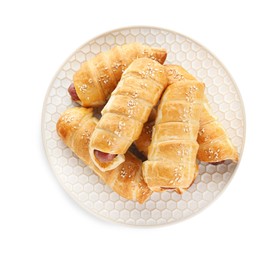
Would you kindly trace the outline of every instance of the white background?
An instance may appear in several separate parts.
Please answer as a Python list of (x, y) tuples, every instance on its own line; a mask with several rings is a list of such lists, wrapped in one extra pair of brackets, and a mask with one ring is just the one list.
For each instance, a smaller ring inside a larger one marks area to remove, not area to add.
[[(0, 84), (1, 94), (0, 111), (1, 115), (0, 138), (1, 142), (0, 215), (0, 259), (151, 259), (277, 259), (276, 243), (277, 223), (276, 203), (277, 193), (276, 127), (277, 83), (277, 39), (276, 34), (277, 16), (274, 1), (146, 1), (142, 0), (134, 1), (26, 1), (0, 1)], [(104, 32), (129, 25), (150, 25), (173, 30), (188, 36), (202, 44), (214, 53), (225, 65), (237, 83), (244, 101), (247, 119), (246, 145), (241, 163), (237, 172), (231, 183), (225, 191), (212, 205), (196, 216), (180, 223), (156, 228), (136, 228), (105, 222), (90, 215), (73, 202), (60, 186), (50, 168), (43, 149), (40, 125), (43, 102), (48, 87), (57, 70), (75, 49), (92, 38)]]

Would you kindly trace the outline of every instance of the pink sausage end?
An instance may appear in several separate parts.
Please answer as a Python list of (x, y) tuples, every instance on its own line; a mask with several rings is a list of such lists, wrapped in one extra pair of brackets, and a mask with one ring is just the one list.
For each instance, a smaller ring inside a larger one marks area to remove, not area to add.
[(74, 84), (73, 83), (69, 86), (68, 90), (68, 94), (69, 93), (73, 101), (78, 101), (80, 100), (77, 94)]
[(96, 158), (101, 162), (106, 163), (111, 161), (118, 155), (116, 154), (112, 154), (106, 153), (96, 150), (94, 152)]
[(217, 162), (215, 162), (209, 164), (216, 165), (222, 164), (226, 161), (225, 160)]

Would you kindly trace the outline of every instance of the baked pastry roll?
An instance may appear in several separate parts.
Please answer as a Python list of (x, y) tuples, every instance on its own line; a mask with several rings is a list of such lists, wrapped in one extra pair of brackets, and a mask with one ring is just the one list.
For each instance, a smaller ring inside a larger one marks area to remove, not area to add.
[(163, 64), (166, 58), (167, 54), (166, 50), (161, 48), (153, 48), (149, 46), (138, 43), (133, 43), (120, 46), (116, 46), (110, 50), (99, 54), (88, 61), (83, 63), (78, 71), (74, 74), (73, 81), (68, 90), (73, 100), (85, 107), (99, 106), (105, 104), (107, 100), (119, 81), (124, 71), (130, 65), (132, 61), (138, 58), (145, 57), (155, 60)]
[[(218, 163), (222, 162), (226, 160), (231, 160), (238, 163), (238, 153), (236, 149), (230, 140), (225, 130), (222, 125), (213, 114), (207, 99), (204, 95), (204, 100), (201, 113), (200, 120), (200, 126), (197, 141), (199, 143), (199, 147), (197, 157), (200, 161), (212, 163)], [(184, 69), (180, 66), (176, 65), (166, 65), (166, 69), (167, 71), (169, 84), (180, 81), (190, 82), (196, 79)]]
[(93, 133), (90, 140), (89, 150), (92, 160), (99, 169), (103, 171), (107, 171), (115, 168), (125, 160), (125, 153), (131, 145), (139, 136), (142, 130), (143, 125), (147, 120), (152, 109), (157, 103), (162, 93), (167, 85), (167, 78), (164, 67), (158, 62), (148, 58), (138, 58), (126, 70), (116, 88), (113, 92), (109, 100), (101, 112), (102, 116)]
[(195, 178), (198, 168), (196, 164), (196, 157), (198, 148), (197, 137), (199, 129), (199, 123), (204, 91), (204, 84), (197, 81), (188, 81), (190, 82), (179, 81), (168, 86), (163, 95), (159, 104), (155, 124), (153, 131), (151, 144), (148, 149), (148, 160), (143, 163), (143, 174), (145, 181), (152, 191), (175, 190), (181, 193), (191, 185)]
[(87, 165), (109, 186), (122, 197), (142, 203), (147, 200), (152, 193), (144, 181), (142, 175), (142, 162), (131, 153), (127, 152), (125, 155), (125, 160), (121, 165), (114, 169), (107, 172), (103, 172), (96, 167), (90, 158), (88, 146), (91, 134), (92, 134), (99, 120), (92, 116), (92, 109), (79, 107), (67, 109), (60, 117), (56, 126), (58, 134), (67, 146)]

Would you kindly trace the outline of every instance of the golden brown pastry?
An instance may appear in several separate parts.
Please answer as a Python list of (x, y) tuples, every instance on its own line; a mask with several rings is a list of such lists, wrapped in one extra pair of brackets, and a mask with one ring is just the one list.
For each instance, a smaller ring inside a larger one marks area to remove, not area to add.
[(158, 101), (167, 84), (167, 78), (164, 67), (160, 63), (148, 58), (138, 58), (126, 70), (116, 88), (113, 92), (109, 100), (101, 112), (102, 116), (91, 138), (89, 147), (91, 159), (98, 168), (103, 171), (114, 169), (125, 160), (125, 153), (131, 145), (139, 136), (142, 130), (143, 125), (147, 120), (151, 111)]
[[(197, 156), (198, 159), (204, 162), (214, 163), (218, 163), (228, 159), (237, 162), (238, 160), (238, 153), (236, 149), (230, 140), (225, 130), (222, 125), (213, 114), (209, 105), (208, 101), (206, 97), (204, 97), (203, 107), (200, 118), (200, 126), (197, 140), (199, 144), (199, 148)], [(179, 81), (183, 81), (188, 82), (192, 81), (196, 79), (183, 68), (177, 65), (166, 65), (166, 69), (167, 71), (169, 84)]]
[(73, 100), (85, 107), (99, 106), (105, 104), (107, 100), (121, 78), (122, 74), (131, 63), (134, 60), (138, 58), (145, 57), (155, 60), (163, 64), (166, 58), (167, 54), (166, 50), (161, 48), (153, 48), (149, 46), (138, 43), (133, 43), (120, 46), (116, 46), (110, 50), (99, 54), (90, 60), (82, 64), (80, 69), (75, 74), (73, 80), (73, 84), (71, 84), (68, 90)]
[(140, 153), (141, 152), (146, 158), (148, 154), (148, 148), (150, 144), (152, 139), (152, 135), (153, 127), (154, 126), (157, 113), (156, 109), (153, 109), (147, 121), (143, 126), (143, 128), (138, 139), (134, 141), (134, 143)]
[(143, 174), (145, 181), (152, 191), (177, 190), (180, 194), (191, 185), (195, 178), (198, 168), (196, 164), (196, 157), (198, 148), (197, 137), (199, 129), (199, 123), (202, 106), (204, 91), (204, 84), (197, 81), (188, 81), (190, 82), (179, 81), (168, 86), (163, 95), (159, 104), (154, 129), (153, 128), (152, 140), (148, 150), (148, 160), (143, 163)]
[(122, 197), (142, 203), (147, 200), (152, 193), (147, 186), (142, 177), (142, 162), (129, 152), (126, 153), (124, 162), (119, 166), (117, 168), (107, 172), (103, 172), (98, 169), (90, 159), (89, 150), (88, 148), (90, 137), (95, 128), (95, 127), (99, 120), (92, 116), (92, 109), (77, 107), (67, 109), (60, 117), (57, 123), (57, 132), (67, 146), (87, 165), (109, 186)]

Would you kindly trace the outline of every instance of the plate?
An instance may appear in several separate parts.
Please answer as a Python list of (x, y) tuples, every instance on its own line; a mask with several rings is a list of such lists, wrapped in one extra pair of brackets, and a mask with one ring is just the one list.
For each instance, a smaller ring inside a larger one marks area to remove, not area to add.
[(145, 27), (130, 27), (116, 30), (102, 34), (86, 43), (72, 54), (61, 67), (55, 75), (46, 95), (42, 115), (42, 135), (47, 157), (55, 175), (66, 192), (81, 206), (93, 215), (120, 223), (144, 226), (168, 224), (183, 220), (193, 216), (211, 204), (222, 192), (230, 182), (238, 165), (229, 161), (219, 165), (213, 165), (205, 163), (200, 164), (198, 177), (188, 191), (181, 195), (173, 192), (154, 193), (146, 203), (142, 204), (124, 199), (114, 192), (106, 185), (68, 148), (64, 144), (56, 133), (56, 123), (62, 113), (68, 108), (76, 105), (71, 100), (67, 92), (67, 88), (72, 82), (73, 76), (83, 62), (93, 57), (100, 52), (108, 50), (113, 46), (134, 42), (139, 42), (157, 47), (162, 47), (168, 50), (167, 63), (175, 63), (181, 65), (200, 80), (206, 84), (206, 95), (210, 102), (213, 111), (225, 128), (231, 140), (236, 147), (241, 157), (244, 144), (245, 132), (245, 118), (243, 104), (239, 91), (234, 81), (229, 73), (219, 60), (209, 51), (197, 42), (181, 34), (161, 28)]

